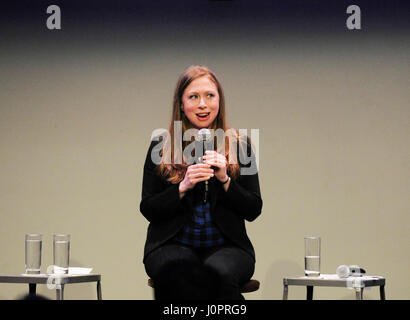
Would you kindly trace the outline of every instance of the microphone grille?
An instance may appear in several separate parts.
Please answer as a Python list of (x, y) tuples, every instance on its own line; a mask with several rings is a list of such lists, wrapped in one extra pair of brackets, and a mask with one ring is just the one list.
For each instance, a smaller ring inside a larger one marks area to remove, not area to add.
[(200, 141), (209, 141), (211, 137), (211, 132), (210, 130), (206, 128), (203, 128), (198, 131), (198, 136)]
[(336, 270), (336, 272), (340, 279), (341, 278), (345, 278), (349, 277), (350, 271), (349, 267), (346, 265), (340, 265)]

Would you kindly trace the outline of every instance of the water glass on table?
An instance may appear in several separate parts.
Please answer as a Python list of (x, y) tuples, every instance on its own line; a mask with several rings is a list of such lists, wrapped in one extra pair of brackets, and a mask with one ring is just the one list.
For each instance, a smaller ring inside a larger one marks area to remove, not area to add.
[(70, 243), (70, 235), (66, 234), (54, 234), (53, 239), (53, 255), (54, 273), (67, 274), (69, 269), (69, 265)]
[(305, 237), (305, 275), (309, 277), (316, 277), (320, 276), (320, 247), (321, 241), (320, 237)]
[(25, 270), (26, 274), (40, 274), (41, 263), (42, 243), (42, 234), (25, 234)]

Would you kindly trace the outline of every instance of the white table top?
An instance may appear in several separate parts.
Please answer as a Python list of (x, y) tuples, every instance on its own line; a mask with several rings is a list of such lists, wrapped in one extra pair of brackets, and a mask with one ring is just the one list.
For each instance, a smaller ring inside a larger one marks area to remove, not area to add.
[(285, 285), (292, 285), (315, 286), (323, 286), (346, 287), (354, 288), (361, 287), (365, 287), (385, 285), (385, 278), (380, 276), (371, 276), (367, 275), (358, 277), (339, 278), (337, 274), (321, 274), (320, 276), (316, 277), (300, 276), (302, 277), (288, 277), (283, 279)]
[(60, 279), (61, 284), (68, 283), (92, 282), (101, 280), (101, 274), (0, 274), (0, 283), (31, 283), (46, 284), (48, 279), (51, 277)]

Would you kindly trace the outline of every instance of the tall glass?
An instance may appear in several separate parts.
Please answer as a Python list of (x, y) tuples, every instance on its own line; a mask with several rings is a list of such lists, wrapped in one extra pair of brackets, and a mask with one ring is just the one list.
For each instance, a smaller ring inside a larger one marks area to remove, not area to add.
[(26, 274), (40, 274), (41, 263), (42, 243), (42, 234), (25, 234), (25, 270)]
[(320, 249), (321, 241), (320, 237), (306, 237), (304, 238), (305, 242), (305, 275), (309, 277), (316, 277), (320, 275)]
[(70, 235), (66, 234), (53, 234), (53, 255), (54, 273), (58, 273), (67, 274), (68, 272), (69, 264), (70, 242)]

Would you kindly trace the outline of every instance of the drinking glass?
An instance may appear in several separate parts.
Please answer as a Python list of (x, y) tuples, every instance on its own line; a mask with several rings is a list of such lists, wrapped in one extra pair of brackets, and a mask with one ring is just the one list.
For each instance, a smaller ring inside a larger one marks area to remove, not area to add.
[(306, 237), (304, 238), (305, 242), (305, 275), (309, 277), (316, 277), (320, 275), (320, 249), (321, 241), (320, 237)]
[(42, 243), (42, 234), (25, 234), (25, 270), (26, 274), (39, 274), (40, 272), (41, 263)]
[(68, 274), (69, 263), (70, 243), (70, 235), (66, 234), (53, 234), (53, 255), (54, 273), (59, 273)]

